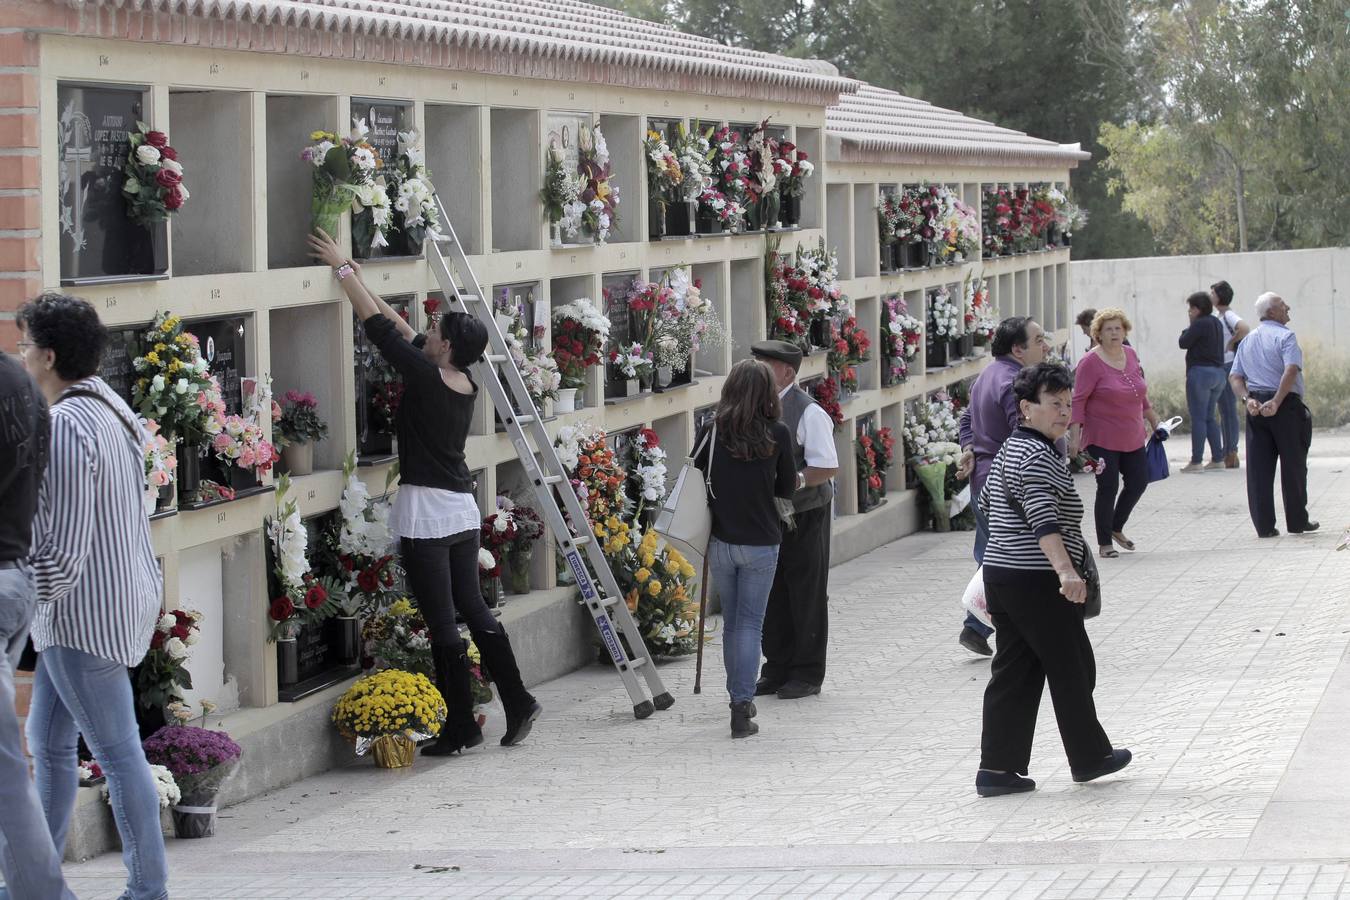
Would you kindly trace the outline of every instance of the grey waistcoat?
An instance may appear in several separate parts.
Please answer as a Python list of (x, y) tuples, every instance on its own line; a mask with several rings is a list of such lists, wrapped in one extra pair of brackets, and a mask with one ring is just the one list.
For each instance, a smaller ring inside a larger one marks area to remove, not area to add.
[[(805, 391), (795, 384), (781, 398), (782, 410), (782, 420), (787, 427), (791, 436), (794, 463), (796, 470), (800, 472), (806, 467), (804, 447), (798, 445), (797, 436), (799, 423), (807, 408), (817, 402)], [(792, 499), (794, 511), (801, 512), (828, 504), (833, 499), (833, 485), (828, 481), (818, 485), (805, 487), (795, 492)]]

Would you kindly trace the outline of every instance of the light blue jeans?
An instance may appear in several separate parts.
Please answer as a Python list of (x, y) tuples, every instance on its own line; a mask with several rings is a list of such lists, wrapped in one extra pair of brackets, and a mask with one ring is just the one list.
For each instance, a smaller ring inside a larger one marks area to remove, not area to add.
[(81, 733), (106, 776), (113, 815), (120, 835), (128, 878), (125, 900), (157, 900), (167, 897), (167, 869), (157, 790), (143, 751), (134, 713), (132, 687), (125, 665), (70, 648), (50, 647), (40, 653), (27, 729), (30, 750), (36, 762), (36, 786), (54, 846), (63, 853), (78, 788), (77, 741)]
[(0, 896), (17, 900), (74, 899), (63, 880), (59, 857), (52, 842), (22, 749), (15, 705), (14, 668), (23, 649), (35, 603), (35, 591), (27, 568), (0, 568), (0, 867), (6, 887), (0, 887)]
[(1218, 405), (1226, 380), (1223, 368), (1215, 366), (1194, 366), (1186, 372), (1186, 395), (1191, 428), (1192, 463), (1203, 462), (1204, 446), (1208, 439), (1212, 459), (1222, 461), (1224, 457), (1223, 437), (1218, 419)]
[(733, 703), (753, 700), (760, 667), (764, 617), (777, 565), (779, 545), (763, 546), (728, 544), (713, 537), (709, 546), (709, 566), (723, 613), (723, 654), (727, 677), (727, 690)]

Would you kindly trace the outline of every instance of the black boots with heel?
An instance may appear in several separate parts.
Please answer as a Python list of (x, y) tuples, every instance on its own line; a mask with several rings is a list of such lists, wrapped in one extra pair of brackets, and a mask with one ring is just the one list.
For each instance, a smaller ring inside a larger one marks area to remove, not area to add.
[(502, 746), (513, 746), (522, 742), (530, 732), (533, 724), (543, 711), (542, 705), (525, 689), (509, 639), (502, 625), (498, 623), (496, 629), (490, 632), (475, 633), (474, 637), (485, 671), (497, 687), (506, 715), (506, 730), (500, 742)]
[(422, 746), (421, 753), (427, 756), (446, 756), (483, 743), (481, 730), (474, 719), (471, 684), (467, 658), (462, 648), (454, 648), (441, 644), (433, 644), (432, 649), (437, 687), (447, 704), (448, 716), (435, 742)]

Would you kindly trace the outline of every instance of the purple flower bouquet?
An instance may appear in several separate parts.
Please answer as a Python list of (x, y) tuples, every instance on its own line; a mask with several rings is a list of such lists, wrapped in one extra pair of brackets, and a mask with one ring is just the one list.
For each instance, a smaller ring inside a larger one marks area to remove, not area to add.
[(152, 764), (164, 765), (172, 773), (182, 795), (180, 803), (172, 809), (178, 837), (205, 837), (214, 834), (216, 798), (222, 784), (234, 771), (243, 750), (226, 733), (197, 727), (172, 725), (161, 728), (144, 741), (143, 747), (148, 761)]

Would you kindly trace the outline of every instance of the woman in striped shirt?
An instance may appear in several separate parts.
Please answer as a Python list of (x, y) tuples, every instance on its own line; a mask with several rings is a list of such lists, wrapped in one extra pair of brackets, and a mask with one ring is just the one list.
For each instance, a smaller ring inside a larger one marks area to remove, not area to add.
[(1080, 528), (1084, 508), (1065, 463), (1054, 447), (1070, 425), (1073, 379), (1068, 370), (1059, 364), (1045, 363), (1022, 370), (1012, 386), (1024, 422), (1003, 445), (992, 464), (979, 501), (989, 523), (990, 536), (983, 563), (986, 599), (999, 638), (984, 701), (981, 761), (975, 784), (980, 797), (1032, 791), (1036, 783), (1027, 777), (1036, 718), (1044, 684), (1049, 682), (1057, 722), (1075, 782), (1089, 781), (1124, 767), (1131, 759), (1129, 750), (1114, 750), (1097, 718), (1094, 701), (1095, 659), (1083, 622), (1087, 587), (1074, 566), (1089, 553)]
[(139, 663), (147, 651), (160, 606), (161, 583), (144, 510), (143, 432), (134, 413), (96, 374), (107, 335), (93, 307), (82, 299), (46, 293), (22, 307), (17, 315), (25, 364), (52, 408), (49, 464), (42, 487), (30, 559), (39, 595), (31, 636), (39, 655), (27, 727), (39, 797), (58, 853), (63, 852), (77, 790), (77, 741), (81, 733), (104, 771), (129, 877), (125, 897), (140, 900), (167, 897), (167, 871), (156, 787), (142, 748), (127, 669)]

